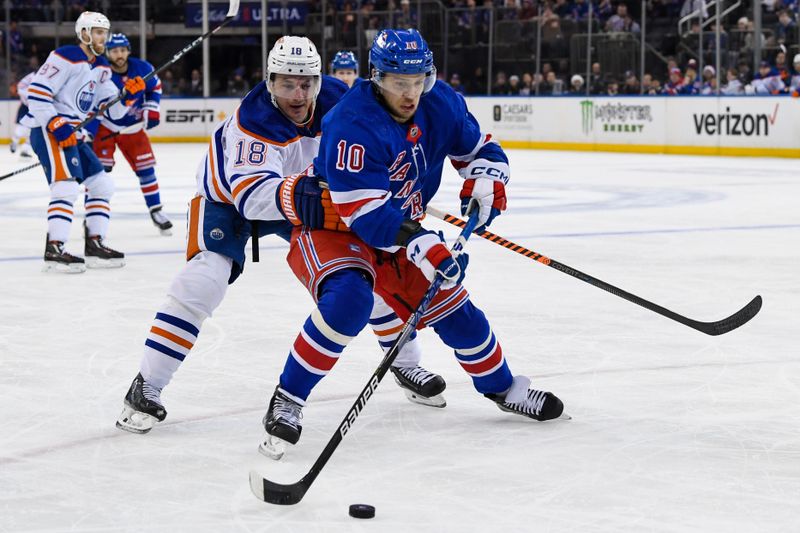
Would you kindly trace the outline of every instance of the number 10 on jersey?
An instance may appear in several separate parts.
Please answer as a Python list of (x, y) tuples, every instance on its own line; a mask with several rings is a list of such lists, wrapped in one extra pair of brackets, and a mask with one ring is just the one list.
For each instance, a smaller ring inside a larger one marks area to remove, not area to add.
[(351, 172), (358, 172), (363, 169), (364, 163), (364, 147), (359, 144), (351, 144), (348, 149), (347, 142), (344, 140), (340, 140), (337, 145), (337, 155), (336, 170), (344, 170), (346, 169)]

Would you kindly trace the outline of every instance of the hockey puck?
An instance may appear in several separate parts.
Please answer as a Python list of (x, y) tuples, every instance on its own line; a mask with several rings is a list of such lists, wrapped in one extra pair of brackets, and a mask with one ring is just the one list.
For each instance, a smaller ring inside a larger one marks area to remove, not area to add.
[(349, 506), (349, 515), (356, 518), (365, 519), (374, 518), (375, 514), (375, 507), (370, 505), (364, 504), (353, 504)]

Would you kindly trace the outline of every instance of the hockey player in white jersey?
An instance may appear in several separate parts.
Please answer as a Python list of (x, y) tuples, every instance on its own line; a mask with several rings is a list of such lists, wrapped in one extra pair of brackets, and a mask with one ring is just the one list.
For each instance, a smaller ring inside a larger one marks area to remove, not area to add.
[(12, 136), (10, 146), (10, 151), (15, 154), (19, 149), (19, 156), (28, 158), (33, 156), (33, 152), (29, 142), (30, 128), (21, 123), (22, 119), (28, 112), (28, 101), (27, 90), (35, 75), (34, 71), (25, 76), (17, 83), (16, 88), (20, 101), (16, 119), (16, 124)]
[[(84, 139), (84, 131), (75, 131), (75, 126), (104, 104), (117, 96), (117, 89), (111, 80), (111, 70), (103, 54), (110, 27), (108, 19), (100, 13), (86, 11), (80, 15), (74, 26), (80, 44), (63, 46), (53, 51), (36, 74), (27, 90), (29, 110), (21, 123), (31, 128), (31, 143), (43, 167), (50, 189), (51, 196), (48, 211), (48, 232), (45, 251), (45, 270), (72, 273), (84, 272), (86, 266), (99, 268), (120, 267), (124, 265), (124, 254), (105, 246), (104, 241), (110, 218), (110, 200), (114, 189), (112, 179)], [(73, 206), (81, 190), (81, 184), (86, 190), (84, 234), (86, 261), (65, 251), (73, 216)], [(112, 117), (122, 117), (135, 96), (146, 86), (140, 77), (126, 83), (127, 98), (106, 110)]]
[[(328, 191), (321, 189), (317, 177), (305, 175), (318, 151), (322, 119), (348, 89), (345, 85), (332, 77), (321, 75), (321, 60), (312, 42), (304, 37), (287, 36), (278, 40), (269, 54), (267, 80), (248, 93), (237, 110), (213, 132), (208, 152), (197, 171), (197, 195), (190, 203), (188, 220), (187, 263), (172, 282), (167, 298), (156, 314), (146, 340), (139, 373), (134, 379), (125, 397), (123, 410), (117, 421), (117, 427), (135, 433), (146, 433), (167, 415), (160, 395), (196, 342), (203, 322), (220, 304), (228, 287), (244, 270), (246, 244), (254, 230), (260, 235), (275, 234), (287, 240), (294, 226), (346, 230), (339, 216), (333, 211)], [(397, 359), (393, 368), (397, 380), (411, 401), (443, 408), (444, 379), (418, 365), (421, 354), (416, 342), (410, 342)], [(373, 309), (371, 322), (382, 346), (391, 345), (403, 323), (378, 296)], [(261, 452), (279, 459), (280, 453), (262, 447)]]

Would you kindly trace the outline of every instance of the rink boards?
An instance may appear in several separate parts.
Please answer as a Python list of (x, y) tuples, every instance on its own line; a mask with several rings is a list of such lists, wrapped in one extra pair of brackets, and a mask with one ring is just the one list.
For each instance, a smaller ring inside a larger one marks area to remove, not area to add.
[[(470, 109), (486, 131), (491, 132), (505, 147), (518, 148), (746, 156), (800, 157), (800, 99), (787, 97), (630, 97), (467, 97)], [(162, 124), (151, 134), (155, 142), (203, 142), (208, 138), (215, 125), (235, 111), (238, 101), (234, 98), (171, 98), (162, 100)], [(0, 142), (9, 142), (18, 104), (16, 100), (0, 100)]]

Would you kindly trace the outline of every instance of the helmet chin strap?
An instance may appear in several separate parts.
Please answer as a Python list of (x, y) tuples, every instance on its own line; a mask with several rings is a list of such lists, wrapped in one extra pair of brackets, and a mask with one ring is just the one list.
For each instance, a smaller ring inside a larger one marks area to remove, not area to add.
[[(94, 50), (93, 41), (91, 37), (91, 27), (88, 31), (84, 28), (81, 33), (81, 35), (80, 42), (88, 47), (91, 52), (96, 56), (100, 56), (101, 54)], [(89, 38), (88, 42), (85, 42), (82, 37), (83, 33), (83, 31), (85, 31), (89, 34)]]

